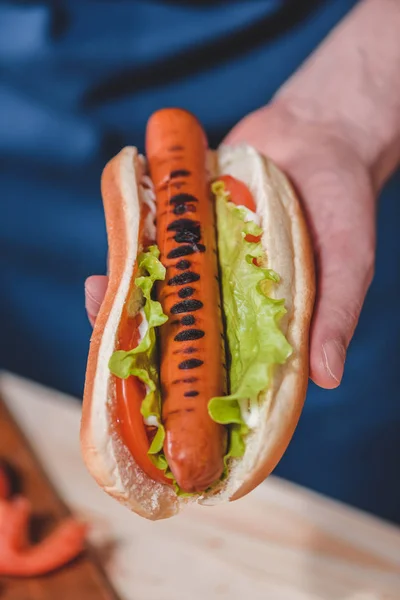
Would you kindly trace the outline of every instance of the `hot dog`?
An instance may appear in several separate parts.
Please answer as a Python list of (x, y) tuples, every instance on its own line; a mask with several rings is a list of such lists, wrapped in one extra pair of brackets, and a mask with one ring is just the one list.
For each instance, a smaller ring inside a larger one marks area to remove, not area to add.
[(178, 111), (160, 111), (151, 118), (147, 127), (146, 150), (150, 173), (156, 192), (157, 243), (160, 250), (160, 259), (166, 268), (166, 277), (159, 289), (159, 299), (169, 320), (160, 329), (160, 371), (163, 393), (163, 421), (166, 432), (165, 452), (168, 463), (179, 485), (187, 492), (205, 490), (221, 476), (226, 438), (225, 428), (211, 419), (208, 413), (208, 400), (226, 393), (226, 381), (223, 334), (217, 264), (214, 213), (206, 170), (206, 146), (204, 134), (200, 125), (192, 115)]
[(315, 291), (312, 255), (306, 226), (298, 200), (284, 175), (269, 161), (247, 146), (209, 151), (205, 132), (196, 118), (182, 109), (166, 109), (156, 112), (148, 122), (146, 134), (146, 160), (133, 148), (126, 148), (106, 165), (101, 182), (109, 242), (110, 276), (107, 292), (94, 328), (88, 359), (81, 428), (81, 445), (86, 466), (103, 489), (141, 515), (152, 520), (173, 516), (185, 502), (196, 500), (204, 505), (239, 498), (261, 483), (279, 461), (295, 429), (304, 400), (308, 377), (308, 335)]

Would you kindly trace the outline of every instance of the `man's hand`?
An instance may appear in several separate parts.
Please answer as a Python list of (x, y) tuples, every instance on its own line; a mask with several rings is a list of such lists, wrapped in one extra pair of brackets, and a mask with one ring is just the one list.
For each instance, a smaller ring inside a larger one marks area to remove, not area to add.
[(365, 295), (373, 275), (375, 248), (376, 201), (379, 191), (400, 161), (400, 3), (396, 0), (363, 0), (329, 36), (298, 72), (281, 89), (270, 106), (253, 113), (236, 126), (226, 139), (228, 143), (246, 141), (271, 158), (288, 174), (297, 189), (307, 216), (313, 241), (317, 268), (317, 297), (311, 336), (310, 365), (312, 378), (318, 385), (328, 388), (337, 387), (342, 377), (346, 351), (358, 320)]
[(367, 290), (373, 275), (375, 248), (375, 199), (368, 171), (346, 136), (346, 131), (310, 121), (303, 121), (293, 114), (288, 106), (279, 101), (248, 116), (235, 127), (225, 141), (232, 144), (246, 142), (274, 160), (290, 178), (300, 196), (310, 228), (316, 259), (318, 290), (312, 330), (310, 356), (311, 378), (319, 385), (326, 388), (333, 388), (339, 385), (343, 373), (346, 350), (353, 334)]

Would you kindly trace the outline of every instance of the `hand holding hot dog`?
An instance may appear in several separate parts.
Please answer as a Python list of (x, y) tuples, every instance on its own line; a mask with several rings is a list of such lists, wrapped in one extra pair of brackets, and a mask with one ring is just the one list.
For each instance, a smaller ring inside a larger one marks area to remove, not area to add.
[(312, 234), (318, 274), (317, 300), (311, 336), (310, 366), (312, 379), (320, 386), (330, 388), (338, 386), (342, 378), (346, 352), (358, 321), (366, 293), (373, 276), (375, 257), (376, 202), (380, 191), (400, 162), (400, 115), (399, 38), (400, 4), (392, 0), (363, 0), (338, 26), (277, 94), (271, 105), (255, 112), (238, 124), (228, 136), (227, 143), (246, 141), (274, 159), (292, 179), (303, 201)]
[(370, 173), (348, 136), (348, 129), (343, 125), (330, 126), (316, 121), (300, 119), (291, 104), (278, 102), (248, 116), (231, 131), (226, 141), (233, 144), (244, 142), (250, 143), (261, 152), (271, 157), (290, 177), (303, 201), (312, 237), (317, 269), (318, 284), (317, 297), (311, 334), (310, 355), (310, 375), (314, 382), (323, 388), (336, 388), (342, 379), (346, 352), (358, 320), (363, 302), (373, 275), (375, 248), (375, 223), (376, 215), (375, 196)]

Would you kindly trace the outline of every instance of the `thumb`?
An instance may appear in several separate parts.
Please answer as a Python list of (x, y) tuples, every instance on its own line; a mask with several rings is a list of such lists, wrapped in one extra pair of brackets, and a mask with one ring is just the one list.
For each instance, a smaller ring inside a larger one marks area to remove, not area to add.
[(106, 292), (108, 283), (108, 276), (103, 276), (95, 275), (87, 278), (85, 282), (85, 305), (88, 317), (91, 324), (93, 326)]

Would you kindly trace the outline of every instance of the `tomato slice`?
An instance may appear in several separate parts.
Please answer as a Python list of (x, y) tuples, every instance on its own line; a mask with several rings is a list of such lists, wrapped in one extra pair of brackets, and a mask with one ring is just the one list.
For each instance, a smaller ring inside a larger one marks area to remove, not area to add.
[[(115, 384), (115, 404), (113, 408), (113, 415), (119, 434), (138, 466), (153, 480), (171, 485), (171, 479), (166, 478), (163, 472), (155, 466), (148, 454), (150, 446), (156, 432), (156, 428), (146, 425), (140, 411), (142, 402), (146, 394), (145, 386), (138, 377), (131, 376), (126, 379), (114, 378)], [(139, 313), (132, 318), (128, 313), (127, 304), (125, 304), (118, 332), (118, 349), (128, 351), (137, 346), (139, 342), (139, 327), (143, 319)], [(144, 232), (144, 222), (150, 209), (145, 204), (142, 208), (141, 223), (141, 231)], [(148, 246), (152, 243), (142, 235), (141, 241), (143, 248)], [(137, 274), (135, 271), (131, 280), (134, 281)]]
[[(243, 206), (253, 212), (256, 212), (256, 205), (252, 194), (245, 183), (229, 175), (225, 175), (218, 177), (218, 181), (224, 182), (225, 190), (229, 193), (230, 197), (229, 200), (238, 206)], [(255, 236), (248, 234), (245, 238), (247, 242), (258, 243), (262, 236)]]
[(239, 206), (244, 206), (255, 213), (256, 207), (253, 196), (246, 184), (230, 175), (222, 175), (224, 176), (218, 177), (218, 181), (223, 182), (225, 186), (225, 190), (230, 194), (230, 201)]
[[(140, 411), (142, 402), (146, 394), (145, 386), (138, 377), (131, 376), (126, 379), (115, 378), (115, 384), (116, 400), (114, 409), (115, 413), (115, 419), (120, 436), (138, 465), (151, 479), (163, 483), (171, 484), (171, 480), (165, 477), (162, 471), (155, 466), (148, 454), (151, 443), (155, 433), (155, 428), (147, 426)], [(141, 315), (139, 314), (132, 318), (125, 314), (120, 322), (119, 350), (129, 350), (137, 346), (139, 342), (139, 333), (138, 329), (141, 322)]]

